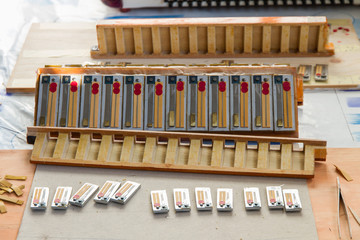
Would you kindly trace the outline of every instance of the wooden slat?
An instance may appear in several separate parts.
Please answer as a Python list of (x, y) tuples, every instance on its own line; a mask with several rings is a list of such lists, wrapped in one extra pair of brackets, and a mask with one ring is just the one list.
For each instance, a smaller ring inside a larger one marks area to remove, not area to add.
[(188, 161), (188, 165), (198, 165), (200, 158), (201, 145), (201, 141), (198, 139), (192, 139), (190, 143), (189, 156)]
[(105, 32), (105, 28), (99, 27), (97, 25), (97, 36), (98, 42), (99, 54), (107, 54), (108, 51), (106, 43)]
[(226, 53), (233, 54), (234, 52), (234, 26), (226, 26)]
[(214, 167), (220, 167), (222, 162), (224, 147), (224, 142), (220, 140), (216, 140), (214, 141), (213, 142), (213, 146), (211, 158), (211, 166)]
[(271, 26), (269, 25), (266, 25), (264, 26), (263, 27), (262, 45), (262, 52), (265, 53), (270, 53), (271, 43)]
[(189, 29), (189, 44), (190, 54), (197, 54), (198, 52), (198, 44), (197, 27), (195, 26), (190, 26)]
[(257, 168), (262, 169), (267, 169), (269, 166), (269, 143), (259, 143), (258, 150), (258, 155)]
[(75, 157), (75, 159), (82, 160), (86, 160), (89, 151), (90, 143), (90, 134), (81, 134), (77, 149)]
[(155, 54), (160, 54), (162, 50), (161, 49), (161, 45), (160, 30), (158, 26), (155, 26), (151, 27), (152, 32), (152, 36), (153, 52)]
[(66, 151), (69, 143), (69, 135), (66, 133), (60, 133), (58, 136), (54, 151), (53, 156), (53, 158), (65, 158)]
[(177, 158), (178, 154), (178, 139), (176, 138), (170, 138), (168, 141), (168, 145), (167, 147), (165, 160), (165, 164), (172, 164), (176, 163)]
[(133, 155), (134, 145), (134, 137), (132, 136), (126, 136), (124, 139), (124, 140), (120, 157), (120, 162), (130, 162), (131, 159)]
[(102, 138), (100, 146), (97, 160), (103, 162), (105, 162), (109, 160), (112, 148), (112, 142), (113, 144), (112, 135), (103, 135)]
[(253, 27), (250, 25), (246, 25), (244, 28), (244, 53), (252, 53), (253, 44)]
[(141, 27), (134, 27), (133, 30), (134, 39), (135, 53), (139, 55), (144, 54), (143, 49), (143, 45), (142, 32)]
[(146, 139), (144, 151), (143, 160), (142, 162), (145, 163), (151, 163), (152, 161), (155, 157), (157, 141), (155, 137), (150, 137), (146, 138)]
[(123, 29), (122, 27), (115, 27), (115, 36), (116, 44), (117, 54), (125, 54), (125, 45)]
[(327, 36), (327, 31), (325, 31), (326, 27), (324, 25), (320, 25), (319, 28), (318, 42), (317, 49), (318, 52), (323, 52), (325, 51), (325, 47)]
[(234, 167), (237, 168), (242, 168), (246, 167), (246, 142), (238, 142), (240, 141), (236, 142), (234, 157)]
[(33, 149), (32, 153), (32, 157), (37, 158), (41, 157), (42, 156), (44, 152), (48, 141), (48, 137), (47, 133), (38, 133), (36, 136), (36, 138)]
[(292, 144), (282, 144), (281, 147), (281, 169), (285, 170), (289, 170), (292, 169)]
[(304, 25), (300, 27), (299, 47), (299, 52), (304, 53), (308, 52), (308, 48), (309, 32), (309, 25)]
[(290, 39), (290, 26), (288, 25), (284, 25), (280, 28), (282, 29), (281, 36), (281, 45), (280, 49), (281, 53), (289, 53)]
[(309, 171), (313, 172), (314, 171), (315, 163), (314, 164), (315, 156), (315, 147), (310, 145), (305, 145), (304, 154), (304, 169), (305, 171)]
[(207, 39), (208, 53), (214, 54), (215, 52), (216, 54), (216, 40), (215, 27), (213, 26), (208, 26), (207, 31), (208, 36)]
[(171, 53), (174, 54), (178, 54), (180, 53), (180, 49), (179, 34), (179, 30), (177, 26), (171, 26), (170, 29), (171, 48)]

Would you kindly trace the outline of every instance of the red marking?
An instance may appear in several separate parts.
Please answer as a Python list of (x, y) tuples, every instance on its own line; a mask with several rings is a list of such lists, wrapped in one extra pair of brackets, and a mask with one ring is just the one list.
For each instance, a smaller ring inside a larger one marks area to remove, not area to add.
[(338, 27), (339, 30), (342, 30), (344, 28), (342, 27)]
[(154, 203), (155, 208), (156, 207), (160, 207), (160, 204), (158, 203)]
[(54, 200), (54, 203), (59, 203), (60, 202), (60, 198), (59, 200), (58, 198)]
[(76, 92), (78, 88), (76, 87), (71, 86), (70, 89), (71, 92)]
[(160, 84), (156, 84), (155, 87), (155, 94), (159, 96), (163, 94), (163, 85), (159, 83)]
[(75, 200), (80, 198), (81, 197), (77, 194), (73, 196), (73, 200), (74, 198)]
[(76, 81), (72, 81), (70, 84), (70, 91), (72, 92), (76, 92), (78, 88), (77, 85), (78, 87), (78, 83)]
[(269, 83), (266, 82), (262, 84), (262, 94), (267, 95), (269, 94)]
[(350, 33), (346, 33), (344, 34), (348, 36), (349, 34)]
[(118, 82), (114, 82), (113, 84), (113, 88), (120, 88), (120, 83)]
[(39, 202), (39, 199), (34, 199), (33, 203), (36, 204), (40, 203)]
[(53, 93), (56, 92), (57, 88), (57, 83), (53, 82), (54, 83), (51, 83), (49, 87), (49, 91)]
[(198, 84), (198, 90), (201, 92), (205, 91), (205, 89), (206, 83), (204, 81), (200, 81)]
[(274, 199), (270, 199), (270, 203), (275, 203), (277, 201)]
[(161, 90), (157, 90), (156, 89), (155, 94), (158, 96), (162, 95), (163, 91)]
[(103, 194), (102, 192), (98, 194), (98, 197), (103, 197), (104, 196), (104, 192)]
[(220, 200), (219, 205), (225, 205), (225, 201), (221, 201)]
[(178, 83), (177, 81), (177, 87), (176, 85), (177, 91), (183, 91), (184, 89), (184, 82), (183, 81), (179, 81)]
[(198, 200), (199, 204), (204, 204), (204, 200), (199, 200), (199, 202)]
[(176, 205), (182, 205), (182, 202), (178, 201), (177, 203), (176, 201)]
[(120, 92), (120, 83), (119, 82), (115, 82), (113, 85), (113, 93), (115, 94), (119, 94)]
[(337, 29), (334, 29), (333, 32), (337, 32)]
[(97, 94), (99, 93), (99, 84), (97, 83), (93, 83), (92, 86), (92, 94), (96, 95)]
[(136, 95), (140, 95), (141, 93), (141, 85), (142, 84), (138, 83), (134, 85), (134, 94)]
[(253, 202), (253, 200), (247, 200), (248, 205), (249, 204), (252, 204)]
[(347, 28), (343, 29), (347, 32), (351, 31)]
[(321, 75), (321, 73), (315, 73), (317, 74), (315, 75), (320, 77)]
[(291, 202), (287, 202), (288, 207), (289, 206), (292, 206), (294, 204)]
[(341, 43), (341, 41), (336, 41), (339, 43)]
[(290, 82), (285, 81), (284, 83), (283, 81), (283, 87), (284, 91), (289, 91), (291, 89)]
[(226, 89), (226, 82), (220, 82), (219, 85), (219, 90), (220, 92), (224, 92)]
[(119, 94), (120, 93), (120, 89), (118, 88), (114, 88), (113, 91), (114, 94)]
[(119, 197), (123, 194), (120, 192), (119, 192), (114, 196)]
[(248, 83), (246, 82), (242, 82), (241, 85), (241, 92), (243, 93), (247, 93), (248, 91)]

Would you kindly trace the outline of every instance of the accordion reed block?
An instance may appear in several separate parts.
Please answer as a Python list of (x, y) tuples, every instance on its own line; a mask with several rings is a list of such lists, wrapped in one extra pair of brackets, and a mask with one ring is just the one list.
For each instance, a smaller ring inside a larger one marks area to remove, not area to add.
[(236, 18), (190, 18), (168, 19), (131, 19), (102, 21), (97, 24), (97, 33), (98, 45), (91, 48), (91, 57), (96, 58), (179, 58), (248, 57), (301, 57), (330, 56), (334, 54), (334, 48), (332, 43), (328, 43), (328, 25), (326, 17), (240, 17)]

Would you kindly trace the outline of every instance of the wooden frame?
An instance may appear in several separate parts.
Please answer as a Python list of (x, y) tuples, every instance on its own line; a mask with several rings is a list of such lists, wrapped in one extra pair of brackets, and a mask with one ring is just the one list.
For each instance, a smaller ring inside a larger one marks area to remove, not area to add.
[(326, 17), (255, 17), (235, 18), (193, 18), (171, 19), (139, 19), (107, 21), (102, 21), (97, 24), (97, 35), (98, 45), (91, 50), (91, 58), (171, 58), (232, 57), (301, 57), (330, 56), (334, 54), (334, 47), (332, 43), (328, 43), (328, 27)]
[[(67, 128), (28, 127), (28, 141), (35, 144), (30, 161), (33, 163), (77, 166), (130, 169), (169, 171), (223, 174), (310, 178), (314, 176), (315, 160), (326, 160), (326, 141), (289, 138), (263, 137), (232, 135), (165, 132), (146, 132), (115, 130)], [(303, 144), (303, 149), (296, 149), (297, 143)]]

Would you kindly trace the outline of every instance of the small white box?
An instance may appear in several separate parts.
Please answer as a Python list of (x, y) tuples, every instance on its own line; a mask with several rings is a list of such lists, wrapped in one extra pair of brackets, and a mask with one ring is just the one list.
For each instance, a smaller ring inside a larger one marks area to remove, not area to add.
[(154, 190), (156, 191), (151, 191), (151, 196), (152, 208), (154, 213), (165, 213), (169, 212), (169, 207), (168, 200), (166, 192), (166, 190)]
[(284, 189), (283, 191), (283, 195), (286, 202), (285, 203), (285, 208), (286, 212), (301, 211), (302, 209), (301, 201), (300, 200), (299, 193), (297, 189)]
[(31, 203), (31, 209), (36, 210), (45, 210), (47, 206), (48, 199), (49, 193), (49, 188), (47, 187), (35, 187), (34, 189), (32, 198)]
[(59, 188), (58, 186), (54, 195), (53, 202), (52, 200), (51, 207), (54, 209), (58, 209), (65, 210), (68, 208), (69, 204), (69, 200), (71, 196), (72, 188), (73, 187), (67, 187), (59, 186)]
[(244, 192), (245, 206), (246, 210), (260, 210), (261, 208), (261, 202), (260, 198), (259, 189), (256, 187), (251, 187), (249, 188), (244, 188)]
[(178, 212), (190, 211), (191, 209), (190, 198), (189, 194), (189, 190), (185, 188), (174, 188), (173, 191), (174, 199), (175, 211)]
[(114, 193), (111, 198), (111, 201), (122, 204), (124, 204), (131, 199), (134, 194), (140, 189), (141, 185), (138, 183), (129, 181), (125, 181), (127, 182), (123, 183), (119, 190)]
[(94, 201), (98, 203), (107, 204), (108, 204), (111, 198), (119, 187), (121, 182), (107, 181), (105, 183), (97, 194), (94, 198)]
[(197, 210), (203, 211), (206, 210), (212, 210), (213, 206), (211, 194), (211, 189), (206, 187), (198, 187), (196, 188), (195, 189), (195, 193)]
[(282, 190), (281, 186), (268, 186), (267, 188), (266, 186), (267, 197), (267, 201), (269, 209), (283, 209), (284, 207), (284, 202), (282, 194)]
[(71, 198), (69, 201), (71, 205), (83, 207), (95, 192), (98, 188), (98, 186), (90, 183), (85, 183)]
[(232, 211), (233, 209), (233, 190), (228, 188), (218, 188), (217, 191), (217, 210), (220, 211)]

